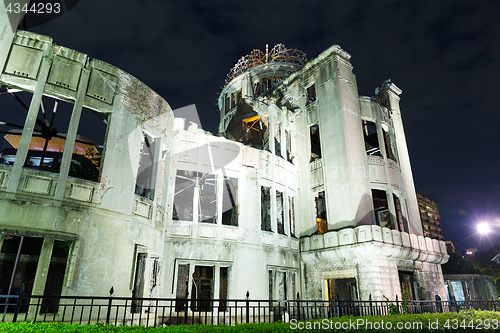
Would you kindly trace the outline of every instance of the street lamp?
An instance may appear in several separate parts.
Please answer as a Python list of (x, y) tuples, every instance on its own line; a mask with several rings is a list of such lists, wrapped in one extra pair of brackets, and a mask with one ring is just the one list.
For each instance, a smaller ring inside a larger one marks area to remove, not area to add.
[(482, 222), (477, 225), (477, 231), (481, 234), (488, 234), (491, 230), (489, 225), (487, 224), (489, 223)]

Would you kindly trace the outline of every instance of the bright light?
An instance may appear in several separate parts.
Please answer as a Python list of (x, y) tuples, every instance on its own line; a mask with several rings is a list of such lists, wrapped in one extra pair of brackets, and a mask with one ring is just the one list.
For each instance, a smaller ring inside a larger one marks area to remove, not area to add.
[(477, 225), (477, 231), (481, 234), (485, 234), (489, 233), (491, 229), (487, 223), (481, 223)]

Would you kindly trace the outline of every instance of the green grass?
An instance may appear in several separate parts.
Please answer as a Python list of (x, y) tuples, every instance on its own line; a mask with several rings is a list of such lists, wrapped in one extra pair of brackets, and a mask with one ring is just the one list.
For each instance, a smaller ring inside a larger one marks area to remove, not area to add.
[[(142, 326), (118, 326), (98, 324), (84, 325), (61, 323), (35, 323), (31, 322), (9, 323), (0, 323), (0, 333), (8, 332), (37, 333), (59, 332), (78, 333), (113, 332), (127, 333), (138, 332), (156, 333), (163, 332), (169, 333), (186, 332), (216, 333), (225, 332), (238, 332), (245, 333), (255, 332), (262, 333), (299, 331), (316, 332), (334, 331), (343, 332), (455, 332), (495, 332), (500, 330), (500, 312), (473, 310), (466, 310), (459, 313), (415, 314), (381, 316), (347, 317), (289, 323), (280, 322), (255, 324), (242, 324), (234, 326), (199, 325), (181, 325), (152, 328), (146, 328)], [(487, 320), (490, 324), (490, 328), (486, 329)], [(403, 328), (398, 330), (398, 323)], [(447, 328), (443, 327), (448, 324)]]

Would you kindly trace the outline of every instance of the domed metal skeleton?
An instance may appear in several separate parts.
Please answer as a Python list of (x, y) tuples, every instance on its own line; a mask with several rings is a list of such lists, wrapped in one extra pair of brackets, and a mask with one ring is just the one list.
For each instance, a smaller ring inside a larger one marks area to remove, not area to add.
[(307, 63), (306, 53), (296, 49), (287, 49), (281, 42), (273, 47), (269, 53), (267, 44), (266, 46), (266, 53), (263, 53), (260, 49), (255, 49), (248, 55), (242, 57), (229, 72), (225, 81), (226, 85), (234, 78), (254, 67), (270, 63), (291, 63), (302, 67)]

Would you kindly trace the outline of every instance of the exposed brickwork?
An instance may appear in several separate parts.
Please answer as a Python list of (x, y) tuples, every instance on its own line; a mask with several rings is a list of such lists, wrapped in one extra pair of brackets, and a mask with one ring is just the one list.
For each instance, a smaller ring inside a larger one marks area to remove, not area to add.
[(154, 122), (150, 124), (156, 127), (163, 131), (167, 129), (166, 118), (157, 116), (173, 111), (166, 101), (149, 87), (136, 78), (127, 73), (122, 71), (119, 76), (118, 91), (122, 99), (122, 103), (127, 110), (137, 116), (140, 122)]

